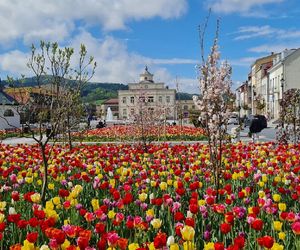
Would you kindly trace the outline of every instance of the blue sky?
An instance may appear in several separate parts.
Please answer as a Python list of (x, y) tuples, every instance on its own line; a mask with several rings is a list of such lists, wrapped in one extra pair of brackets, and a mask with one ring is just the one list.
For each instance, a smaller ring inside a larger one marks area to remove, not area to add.
[(81, 43), (86, 44), (89, 53), (94, 56), (98, 64), (93, 81), (104, 82), (116, 82), (125, 83), (138, 81), (138, 76), (146, 64), (156, 80), (165, 82), (171, 88), (175, 87), (175, 80), (177, 76), (180, 91), (198, 93), (197, 73), (196, 66), (200, 59), (200, 51), (198, 31), (198, 25), (203, 23), (210, 7), (212, 12), (205, 42), (206, 48), (210, 49), (215, 29), (216, 18), (220, 18), (221, 22), (219, 42), (221, 54), (221, 58), (230, 62), (233, 68), (232, 80), (235, 87), (247, 78), (251, 63), (260, 57), (289, 48), (295, 48), (300, 47), (300, 9), (299, 0), (150, 0), (39, 0), (0, 0), (0, 75), (4, 80), (7, 75), (18, 77), (22, 74), (33, 76), (26, 66), (29, 55), (29, 48), (32, 43), (38, 45), (40, 40), (53, 41), (58, 41), (61, 46), (71, 46), (77, 49)]

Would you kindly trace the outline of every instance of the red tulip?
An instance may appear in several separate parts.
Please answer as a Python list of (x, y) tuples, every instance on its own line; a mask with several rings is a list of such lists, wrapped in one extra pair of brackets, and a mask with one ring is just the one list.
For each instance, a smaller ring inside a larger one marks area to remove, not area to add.
[(258, 231), (262, 230), (263, 226), (263, 221), (260, 219), (256, 219), (252, 222), (251, 227), (252, 228), (257, 231)]
[(80, 250), (83, 250), (88, 247), (89, 243), (89, 239), (86, 237), (79, 236), (77, 239), (77, 245), (79, 246)]
[(35, 243), (37, 240), (38, 236), (38, 232), (30, 232), (32, 233), (27, 233), (26, 239), (31, 243)]
[(245, 245), (245, 238), (241, 236), (239, 236), (235, 238), (234, 241), (234, 245), (236, 245), (240, 248), (238, 249), (243, 249)]
[(220, 225), (220, 229), (223, 234), (226, 234), (230, 232), (231, 230), (231, 224), (226, 223), (223, 223)]
[(269, 249), (272, 248), (272, 247), (274, 243), (274, 239), (270, 236), (262, 236), (264, 237), (257, 238), (258, 244), (263, 247), (265, 247)]
[(167, 239), (167, 235), (165, 233), (159, 232), (154, 239), (154, 245), (156, 249), (158, 249), (162, 248), (166, 246)]
[(220, 242), (216, 242), (215, 244), (214, 242), (214, 249), (217, 250), (224, 250), (225, 248), (224, 249), (224, 244)]
[(298, 221), (296, 222), (295, 222), (291, 225), (292, 231), (293, 231), (295, 235), (300, 235), (300, 222)]

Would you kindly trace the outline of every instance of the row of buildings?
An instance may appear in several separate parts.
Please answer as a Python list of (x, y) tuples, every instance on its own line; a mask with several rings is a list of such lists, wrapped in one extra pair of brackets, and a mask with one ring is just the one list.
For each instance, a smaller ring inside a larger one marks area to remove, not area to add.
[[(142, 105), (143, 107), (143, 112), (147, 111), (160, 114), (159, 116), (153, 116), (155, 119), (166, 120), (170, 123), (177, 122), (184, 124), (190, 123), (190, 114), (196, 109), (193, 100), (176, 100), (176, 90), (168, 88), (163, 82), (154, 82), (153, 76), (146, 67), (144, 71), (140, 76), (140, 79), (138, 83), (128, 83), (128, 90), (118, 90), (118, 98), (106, 100), (102, 105), (96, 106), (97, 116), (106, 119), (108, 110), (112, 110), (112, 118), (116, 121), (124, 121), (134, 119), (134, 115), (139, 113)], [(49, 96), (50, 97), (56, 92), (51, 89), (51, 85), (44, 85), (40, 87), (5, 88), (5, 89), (0, 88), (0, 130), (2, 129), (19, 128), (23, 118), (19, 115), (23, 112), (18, 112), (18, 104), (24, 104), (28, 102), (36, 100), (38, 96), (44, 96), (43, 100)]]
[(241, 116), (253, 114), (262, 114), (271, 120), (279, 120), (280, 105), (280, 101), (283, 97), (283, 93), (287, 90), (295, 88), (300, 88), (300, 49), (287, 49), (279, 53), (272, 53), (268, 56), (257, 59), (252, 65), (246, 81), (236, 89), (236, 104)]

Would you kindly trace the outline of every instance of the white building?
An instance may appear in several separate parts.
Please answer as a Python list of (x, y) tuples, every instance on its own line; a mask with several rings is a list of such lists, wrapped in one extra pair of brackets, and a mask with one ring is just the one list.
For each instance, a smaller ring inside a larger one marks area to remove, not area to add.
[(128, 83), (128, 90), (118, 90), (119, 112), (119, 119), (122, 120), (130, 119), (134, 114), (138, 112), (138, 106), (141, 101), (142, 100), (147, 106), (149, 110), (164, 109), (164, 119), (171, 120), (176, 120), (176, 102), (175, 98), (176, 90), (174, 89), (170, 89), (161, 82), (157, 83), (153, 81), (153, 75), (149, 72), (147, 67), (145, 67), (145, 71), (140, 75), (140, 81), (137, 83)]
[(5, 93), (0, 88), (0, 130), (20, 128), (20, 116), (18, 112), (17, 113), (17, 108), (18, 106), (16, 101), (11, 97)]
[(268, 110), (271, 119), (278, 119), (280, 110), (280, 101), (282, 98), (284, 91), (293, 88), (300, 88), (300, 49), (294, 49), (290, 50), (285, 50), (277, 55), (273, 60), (273, 65), (268, 71), (269, 75), (268, 90)]

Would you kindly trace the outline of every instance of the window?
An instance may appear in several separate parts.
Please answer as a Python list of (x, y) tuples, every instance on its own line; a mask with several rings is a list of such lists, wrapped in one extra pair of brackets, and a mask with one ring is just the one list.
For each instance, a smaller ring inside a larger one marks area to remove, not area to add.
[(148, 111), (151, 117), (154, 113), (154, 108), (148, 108)]
[[(145, 89), (148, 89), (148, 85), (145, 85)], [(146, 79), (147, 79), (147, 78), (146, 77)]]
[(192, 105), (192, 109), (194, 110), (195, 109), (195, 105)]
[(162, 102), (162, 96), (159, 96), (159, 99), (158, 99), (161, 104)]
[(127, 109), (123, 109), (123, 119), (126, 119), (127, 117)]
[(169, 103), (170, 103), (170, 96), (166, 96), (166, 102)]
[(144, 96), (140, 96), (139, 98), (139, 102), (145, 102), (145, 97)]
[(4, 111), (4, 117), (13, 117), (14, 116), (14, 112), (10, 109), (8, 109)]
[(126, 104), (126, 97), (123, 97), (122, 99), (122, 103), (125, 104)]
[(130, 97), (130, 103), (134, 104), (134, 97)]
[(184, 105), (183, 109), (186, 110), (188, 110), (188, 105)]
[(155, 102), (154, 101), (154, 97), (153, 96), (149, 96), (148, 98), (148, 102), (151, 103)]

